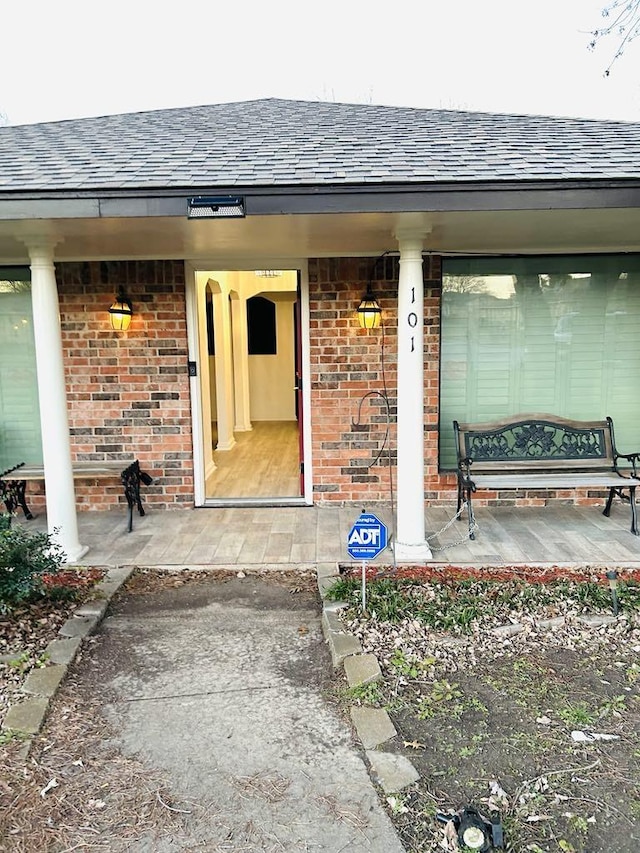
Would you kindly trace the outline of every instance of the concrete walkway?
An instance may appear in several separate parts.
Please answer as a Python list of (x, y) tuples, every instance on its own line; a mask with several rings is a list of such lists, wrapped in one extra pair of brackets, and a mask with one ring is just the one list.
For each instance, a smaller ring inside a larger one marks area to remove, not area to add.
[(372, 785), (360, 750), (355, 747), (348, 721), (329, 695), (331, 664), (321, 633), (318, 602), (312, 588), (295, 593), (277, 580), (248, 575), (244, 578), (206, 580), (145, 595), (132, 595), (116, 605), (101, 625), (84, 667), (104, 688), (103, 712), (117, 733), (117, 748), (170, 780), (173, 804), (189, 812), (182, 829), (169, 838), (141, 839), (135, 849), (166, 853), (188, 849), (243, 851), (302, 851), (402, 853), (403, 849)]

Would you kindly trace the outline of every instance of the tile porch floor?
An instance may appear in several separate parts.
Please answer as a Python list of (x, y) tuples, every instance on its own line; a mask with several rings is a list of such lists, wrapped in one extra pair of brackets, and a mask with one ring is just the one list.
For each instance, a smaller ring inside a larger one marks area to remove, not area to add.
[[(314, 565), (320, 562), (351, 562), (346, 552), (347, 533), (360, 512), (360, 507), (322, 507), (207, 508), (179, 511), (150, 511), (142, 518), (134, 514), (134, 530), (129, 534), (126, 529), (126, 510), (107, 512), (87, 512), (78, 514), (80, 541), (91, 548), (80, 562), (86, 565), (134, 564), (144, 566), (255, 566)], [(443, 551), (434, 550), (434, 561), (451, 563), (502, 564), (529, 562), (613, 564), (640, 562), (640, 538), (630, 534), (630, 507), (616, 502), (608, 520), (598, 507), (553, 506), (540, 508), (477, 508), (476, 515), (479, 528), (474, 542), (469, 540)], [(426, 511), (427, 536), (439, 530), (455, 512), (449, 507), (428, 507)], [(435, 548), (464, 538), (467, 529), (466, 520), (462, 520), (434, 539), (432, 544)], [(391, 529), (389, 509), (372, 506), (366, 510), (376, 513)], [(41, 515), (31, 522), (20, 522), (37, 529), (46, 529), (46, 518)], [(373, 562), (387, 564), (393, 560), (388, 549)]]

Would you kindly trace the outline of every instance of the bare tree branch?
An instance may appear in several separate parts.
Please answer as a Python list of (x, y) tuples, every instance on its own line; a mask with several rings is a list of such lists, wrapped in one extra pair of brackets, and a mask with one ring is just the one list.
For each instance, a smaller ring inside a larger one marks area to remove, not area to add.
[(612, 66), (624, 53), (628, 45), (640, 35), (640, 0), (613, 0), (602, 9), (602, 16), (606, 22), (602, 27), (591, 32), (591, 40), (588, 46), (590, 50), (595, 50), (603, 40), (607, 40), (607, 44), (611, 44), (611, 39), (618, 39), (617, 47), (612, 59), (604, 72), (604, 76), (609, 76)]

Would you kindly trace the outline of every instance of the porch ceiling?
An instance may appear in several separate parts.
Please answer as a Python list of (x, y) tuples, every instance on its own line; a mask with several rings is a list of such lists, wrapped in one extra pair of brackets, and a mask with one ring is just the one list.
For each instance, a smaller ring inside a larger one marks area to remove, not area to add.
[(608, 208), (599, 210), (445, 211), (423, 213), (345, 213), (270, 215), (249, 215), (245, 219), (223, 220), (189, 220), (185, 217), (132, 217), (19, 220), (0, 220), (0, 263), (27, 263), (28, 257), (25, 242), (45, 238), (56, 242), (55, 258), (61, 260), (176, 258), (194, 261), (241, 261), (330, 256), (373, 255), (398, 246), (394, 235), (399, 228), (420, 227), (430, 231), (424, 249), (445, 253), (535, 253), (640, 251), (640, 208)]

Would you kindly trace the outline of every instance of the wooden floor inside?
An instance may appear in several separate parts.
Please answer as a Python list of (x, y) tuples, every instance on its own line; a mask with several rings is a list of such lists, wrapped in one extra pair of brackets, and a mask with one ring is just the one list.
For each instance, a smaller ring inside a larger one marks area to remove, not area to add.
[(236, 445), (229, 451), (214, 451), (213, 457), (217, 469), (206, 481), (206, 499), (292, 498), (300, 496), (299, 451), (298, 424), (294, 421), (264, 421), (254, 422), (252, 431), (235, 433)]

